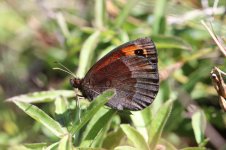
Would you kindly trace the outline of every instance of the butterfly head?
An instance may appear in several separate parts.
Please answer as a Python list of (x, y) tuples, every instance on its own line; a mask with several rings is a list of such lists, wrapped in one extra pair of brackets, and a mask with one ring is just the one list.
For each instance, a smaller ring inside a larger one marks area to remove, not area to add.
[(80, 88), (81, 86), (81, 79), (75, 78), (71, 78), (70, 81), (71, 86), (75, 88)]

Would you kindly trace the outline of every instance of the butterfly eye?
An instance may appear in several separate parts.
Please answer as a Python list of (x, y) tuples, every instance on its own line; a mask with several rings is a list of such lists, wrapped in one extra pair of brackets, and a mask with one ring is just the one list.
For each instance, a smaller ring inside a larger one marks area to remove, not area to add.
[(142, 49), (138, 49), (134, 51), (134, 54), (140, 56), (146, 56), (144, 54), (144, 50)]

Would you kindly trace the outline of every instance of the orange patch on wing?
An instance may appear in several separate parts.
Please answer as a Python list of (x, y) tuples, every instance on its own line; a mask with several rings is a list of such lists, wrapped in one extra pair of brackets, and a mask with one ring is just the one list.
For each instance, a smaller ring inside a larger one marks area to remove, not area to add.
[(135, 45), (131, 45), (126, 47), (125, 47), (121, 50), (123, 54), (124, 53), (125, 56), (131, 56), (135, 55), (135, 50), (143, 49), (141, 50), (143, 50), (143, 54), (146, 55), (147, 54), (147, 50), (142, 48), (143, 47), (140, 47)]

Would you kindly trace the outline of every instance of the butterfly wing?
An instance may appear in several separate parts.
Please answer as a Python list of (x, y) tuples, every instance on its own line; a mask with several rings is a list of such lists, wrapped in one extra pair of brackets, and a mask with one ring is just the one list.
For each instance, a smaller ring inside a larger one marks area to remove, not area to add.
[(109, 106), (116, 109), (121, 110), (127, 109), (128, 110), (140, 110), (145, 108), (151, 104), (159, 90), (159, 79), (157, 62), (158, 62), (157, 56), (157, 52), (154, 43), (148, 38), (142, 38), (126, 43), (115, 49), (96, 63), (88, 72), (82, 82), (82, 87), (81, 91), (87, 98), (91, 100), (104, 91), (111, 88), (116, 88), (116, 95), (106, 104)]

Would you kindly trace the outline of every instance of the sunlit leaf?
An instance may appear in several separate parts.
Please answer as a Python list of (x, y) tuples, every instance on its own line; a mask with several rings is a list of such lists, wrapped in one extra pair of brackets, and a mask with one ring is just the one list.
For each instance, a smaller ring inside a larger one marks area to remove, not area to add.
[(36, 106), (35, 106), (31, 104), (25, 103), (26, 102), (13, 101), (15, 104), (27, 114), (34, 119), (39, 122), (47, 128), (54, 134), (58, 137), (59, 137), (67, 133), (66, 129), (63, 128), (59, 123), (54, 120), (47, 114)]
[(200, 111), (195, 112), (192, 116), (192, 125), (195, 136), (196, 141), (199, 145), (202, 141), (203, 143), (204, 138), (204, 134), (206, 127), (206, 121), (207, 123), (204, 112), (200, 110)]
[(59, 143), (60, 142), (57, 142), (53, 143), (46, 148), (45, 150), (52, 150), (56, 149)]
[(171, 111), (172, 107), (172, 105), (173, 101), (171, 100), (168, 101), (160, 107), (158, 112), (157, 112), (155, 116), (152, 120), (149, 130), (149, 137), (150, 149), (154, 149), (156, 146), (160, 138), (164, 127)]
[(143, 136), (134, 128), (129, 125), (121, 125), (121, 127), (124, 133), (127, 135), (128, 139), (130, 139), (135, 147), (138, 149), (145, 150), (149, 150), (149, 148)]
[(59, 143), (58, 148), (60, 150), (73, 150), (73, 148), (72, 139), (70, 135), (66, 135), (62, 138), (61, 139)]
[(167, 140), (163, 139), (160, 139), (159, 143), (157, 143), (163, 145), (165, 149), (170, 150), (179, 150)]
[(113, 90), (108, 90), (104, 92), (102, 92), (104, 93), (98, 96), (98, 97), (93, 100), (93, 101), (87, 109), (86, 113), (81, 117), (81, 122), (79, 124), (75, 124), (70, 131), (73, 135), (75, 133), (85, 125), (93, 116), (109, 99), (113, 96), (115, 91)]
[(136, 128), (145, 139), (145, 141), (148, 141), (148, 130), (147, 130), (151, 123), (152, 115), (150, 107), (147, 108), (141, 111), (133, 112), (132, 111), (132, 115), (130, 115), (131, 118)]
[(179, 150), (206, 150), (206, 148), (200, 147), (190, 147), (181, 149)]
[(35, 92), (26, 94), (17, 96), (7, 99), (7, 101), (14, 101), (30, 103), (40, 103), (53, 101), (57, 98), (63, 96), (61, 97), (65, 97), (68, 98), (73, 97), (75, 96), (75, 92), (71, 90), (51, 90), (53, 91), (49, 90), (51, 91), (47, 91)]
[(112, 149), (119, 145), (124, 136), (125, 136), (122, 130), (120, 129), (119, 129), (115, 132), (108, 133), (107, 137), (105, 138), (103, 144), (103, 148), (110, 149)]
[(131, 0), (127, 2), (127, 6), (126, 4), (122, 11), (119, 15), (116, 20), (115, 26), (118, 27), (119, 27), (124, 23), (126, 19), (129, 15), (129, 14), (133, 7), (137, 4), (138, 0)]
[(167, 5), (167, 0), (158, 0), (156, 4), (155, 10), (154, 13), (155, 21), (153, 22), (155, 22), (153, 26), (153, 30), (154, 34), (164, 34), (166, 29), (166, 22), (165, 13)]
[(104, 109), (100, 109), (92, 118), (86, 128), (86, 129), (83, 134), (83, 138), (82, 142), (80, 146), (83, 147), (89, 147), (91, 143), (93, 143), (94, 140), (98, 140), (95, 137), (100, 133), (98, 132), (103, 132), (103, 128), (106, 127), (114, 114), (115, 114), (115, 111), (110, 109), (108, 110)]
[(28, 143), (23, 145), (26, 146), (24, 147), (31, 149), (42, 149), (46, 147), (47, 145), (47, 143)]
[(113, 149), (116, 150), (136, 150), (138, 149), (130, 146), (119, 146)]
[(95, 32), (91, 35), (90, 36), (84, 43), (80, 53), (79, 61), (79, 65), (77, 73), (78, 78), (79, 77), (83, 77), (90, 66), (91, 65), (91, 61), (89, 60), (92, 60), (94, 53), (94, 51), (96, 47), (99, 40), (100, 33), (101, 32), (97, 31)]
[(152, 38), (155, 43), (157, 49), (175, 49), (190, 50), (192, 49), (191, 45), (187, 42), (180, 38), (172, 36), (159, 36), (155, 35), (157, 36), (152, 36)]
[(106, 14), (107, 16), (106, 11), (106, 4), (105, 0), (95, 0), (95, 25), (100, 29), (102, 29), (104, 26), (106, 19)]

